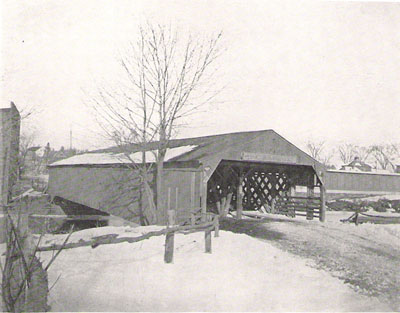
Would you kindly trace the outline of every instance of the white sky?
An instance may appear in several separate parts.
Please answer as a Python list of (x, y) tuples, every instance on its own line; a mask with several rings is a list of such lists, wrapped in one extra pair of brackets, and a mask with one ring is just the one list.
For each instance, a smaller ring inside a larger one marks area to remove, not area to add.
[(287, 1), (104, 1), (31, 1), (2, 0), (2, 82), (2, 103), (13, 100), (19, 108), (34, 107), (39, 112), (30, 120), (36, 129), (38, 145), (50, 142), (53, 147), (69, 146), (69, 130), (72, 125), (74, 146), (80, 148), (98, 148), (100, 142), (92, 115), (84, 105), (82, 89), (92, 91), (96, 81), (107, 81), (112, 75), (118, 53), (127, 41), (134, 41), (138, 25), (147, 21), (178, 25), (181, 30), (209, 34), (223, 30), (223, 44), (227, 51), (220, 59), (220, 83), (227, 86), (218, 98), (222, 102), (194, 118), (190, 128), (180, 130), (180, 137), (204, 135), (236, 131), (273, 129), (300, 147), (309, 139), (325, 139), (329, 142), (349, 142), (361, 144), (400, 142), (400, 3)]

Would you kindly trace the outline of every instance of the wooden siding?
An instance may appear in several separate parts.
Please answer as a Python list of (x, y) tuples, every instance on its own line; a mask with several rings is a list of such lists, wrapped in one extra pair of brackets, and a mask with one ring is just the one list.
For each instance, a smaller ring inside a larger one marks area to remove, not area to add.
[[(49, 167), (49, 194), (53, 196), (58, 196), (123, 218), (131, 221), (138, 222), (139, 202), (138, 178), (135, 172), (131, 169), (119, 167)], [(166, 169), (164, 176), (164, 193), (165, 205), (167, 205), (168, 195), (168, 189), (170, 189), (170, 209), (178, 208), (178, 215), (183, 210), (200, 206), (200, 173), (195, 169), (178, 169)], [(145, 206), (147, 206), (146, 198), (144, 195)]]
[[(201, 200), (202, 186), (210, 177), (221, 161), (234, 161), (254, 163), (254, 160), (246, 160), (246, 156), (254, 159), (265, 166), (267, 161), (271, 167), (276, 167), (280, 164), (290, 165), (302, 170), (313, 167), (319, 175), (322, 170), (322, 165), (311, 157), (272, 130), (247, 132), (177, 140), (171, 141), (171, 147), (177, 147), (183, 145), (198, 145), (198, 147), (165, 163), (165, 168), (163, 200), (166, 208), (177, 209), (178, 217), (186, 214), (186, 210), (203, 205), (207, 202)], [(50, 166), (49, 193), (54, 196), (58, 196), (128, 219), (133, 220), (138, 209), (137, 201), (138, 193), (127, 183), (135, 179), (134, 173), (120, 164), (117, 168), (109, 165), (100, 166), (96, 165)], [(206, 177), (202, 179), (202, 169), (206, 169)]]
[[(15, 105), (11, 102), (10, 108), (4, 108), (0, 109), (0, 205), (7, 203), (10, 193), (11, 188), (17, 179), (18, 173), (18, 161), (20, 129), (20, 115)], [(2, 207), (0, 206), (0, 212), (2, 211)]]
[(379, 194), (386, 193), (400, 193), (400, 174), (384, 174), (360, 172), (330, 171), (326, 171), (325, 176), (325, 185), (328, 193), (375, 193)]
[(55, 167), (49, 169), (49, 194), (53, 196), (58, 196), (66, 199), (72, 201), (133, 221), (137, 221), (138, 205), (138, 201), (139, 193), (137, 189), (137, 178), (132, 170), (125, 168), (116, 168), (110, 167), (106, 168), (68, 167)]
[(190, 218), (190, 210), (194, 208), (200, 208), (201, 204), (200, 195), (201, 172), (194, 170), (170, 169), (165, 171), (164, 178), (164, 202), (167, 209), (172, 209), (177, 211), (176, 213), (179, 221), (185, 218)]

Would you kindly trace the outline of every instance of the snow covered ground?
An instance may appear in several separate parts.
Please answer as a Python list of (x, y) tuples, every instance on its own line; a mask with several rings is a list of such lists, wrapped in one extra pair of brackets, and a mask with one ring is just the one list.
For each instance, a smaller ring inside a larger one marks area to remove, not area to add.
[(359, 198), (344, 198), (340, 200), (355, 201), (367, 200), (370, 201), (376, 201), (384, 199), (391, 200), (400, 200), (400, 194), (398, 193), (395, 193), (391, 194), (381, 195), (375, 196), (371, 196)]
[[(49, 285), (51, 289), (48, 301), (53, 311), (398, 311), (400, 305), (400, 225), (344, 224), (339, 221), (350, 216), (351, 212), (334, 212), (327, 212), (327, 223), (321, 223), (317, 220), (307, 221), (304, 217), (290, 218), (276, 214), (263, 221), (244, 220), (238, 224), (236, 220), (230, 220), (238, 232), (221, 231), (219, 238), (212, 238), (212, 254), (204, 254), (204, 232), (187, 235), (177, 234), (175, 238), (174, 264), (165, 264), (163, 260), (165, 236), (156, 237), (136, 243), (125, 243), (100, 246), (94, 249), (90, 247), (75, 248), (63, 251), (49, 269)], [(159, 230), (160, 226), (134, 227), (120, 225), (90, 229), (74, 232), (69, 242), (76, 242), (107, 234), (117, 234), (121, 237), (136, 237), (150, 231)], [(46, 235), (42, 240), (43, 245), (63, 242), (66, 235)], [(52, 252), (42, 252), (40, 258), (46, 264), (51, 256)], [(4, 243), (0, 248), (0, 255), (4, 249)]]
[(221, 227), (239, 233), (244, 233), (269, 243), (278, 248), (312, 261), (310, 266), (328, 271), (332, 275), (339, 278), (344, 282), (360, 293), (377, 297), (383, 302), (387, 303), (394, 312), (400, 310), (400, 224), (382, 225), (368, 223), (360, 225), (340, 223), (340, 219), (349, 217), (353, 212), (327, 212), (327, 222), (321, 223), (316, 220), (308, 221), (300, 217), (293, 219), (275, 216), (257, 222), (248, 220), (239, 223), (228, 221)]
[[(72, 249), (63, 251), (49, 270), (50, 286), (59, 279), (50, 292), (50, 304), (53, 311), (380, 311), (390, 309), (375, 299), (358, 294), (338, 279), (333, 277), (327, 272), (309, 266), (311, 261), (291, 254), (275, 247), (268, 243), (244, 234), (221, 231), (219, 238), (212, 238), (213, 254), (204, 254), (204, 233), (196, 233), (188, 235), (178, 234), (175, 238), (174, 264), (163, 263), (164, 236), (158, 237), (132, 244), (125, 243), (101, 246), (94, 249), (87, 247)], [(124, 236), (136, 236), (147, 231), (143, 226), (136, 230), (128, 227), (105, 227), (77, 232), (70, 238), (74, 241), (112, 233)], [(63, 241), (64, 234), (45, 238), (46, 244)], [(49, 260), (51, 252), (41, 253), (42, 260)]]

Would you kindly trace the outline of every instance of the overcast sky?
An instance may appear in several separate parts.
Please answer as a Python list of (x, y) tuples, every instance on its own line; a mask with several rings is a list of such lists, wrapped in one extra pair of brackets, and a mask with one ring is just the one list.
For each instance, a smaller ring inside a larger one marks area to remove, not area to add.
[(135, 40), (138, 26), (146, 21), (175, 25), (183, 32), (188, 31), (202, 35), (223, 31), (223, 44), (227, 51), (219, 60), (219, 83), (226, 85), (208, 114), (202, 113), (192, 120), (191, 127), (180, 130), (181, 137), (250, 130), (273, 129), (300, 147), (308, 140), (326, 140), (331, 143), (346, 142), (361, 144), (400, 142), (400, 3), (287, 1), (99, 1), (31, 1), (2, 0), (2, 76), (2, 104), (13, 100), (19, 108), (34, 107), (38, 112), (30, 121), (36, 129), (38, 145), (50, 142), (53, 147), (69, 146), (69, 131), (72, 126), (74, 146), (80, 148), (97, 148), (100, 144), (98, 130), (90, 112), (83, 103), (84, 97), (82, 90), (94, 90), (97, 81), (110, 79), (115, 68), (118, 54), (127, 42)]

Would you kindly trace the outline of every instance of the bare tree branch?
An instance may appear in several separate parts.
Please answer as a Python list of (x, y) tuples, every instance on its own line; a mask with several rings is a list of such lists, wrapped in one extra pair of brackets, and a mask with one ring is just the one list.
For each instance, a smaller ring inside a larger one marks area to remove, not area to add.
[[(121, 56), (119, 62), (122, 70), (121, 81), (116, 87), (100, 88), (92, 100), (93, 106), (101, 127), (106, 135), (117, 145), (126, 158), (130, 159), (130, 152), (128, 147), (133, 147), (142, 152), (142, 163), (132, 160), (131, 168), (142, 176), (140, 189), (145, 193), (150, 207), (148, 219), (154, 221), (153, 216), (161, 217), (161, 211), (164, 207), (162, 196), (163, 164), (169, 143), (177, 128), (184, 124), (181, 120), (196, 112), (206, 102), (214, 98), (216, 94), (212, 77), (216, 70), (213, 65), (221, 53), (220, 42), (222, 32), (207, 40), (201, 40), (194, 36), (180, 37), (178, 31), (162, 25), (153, 25), (149, 23), (139, 29), (138, 40), (130, 43), (126, 53)], [(148, 179), (154, 167), (148, 165), (145, 151), (148, 150), (148, 142), (157, 141), (156, 154), (156, 193), (152, 192)]]

